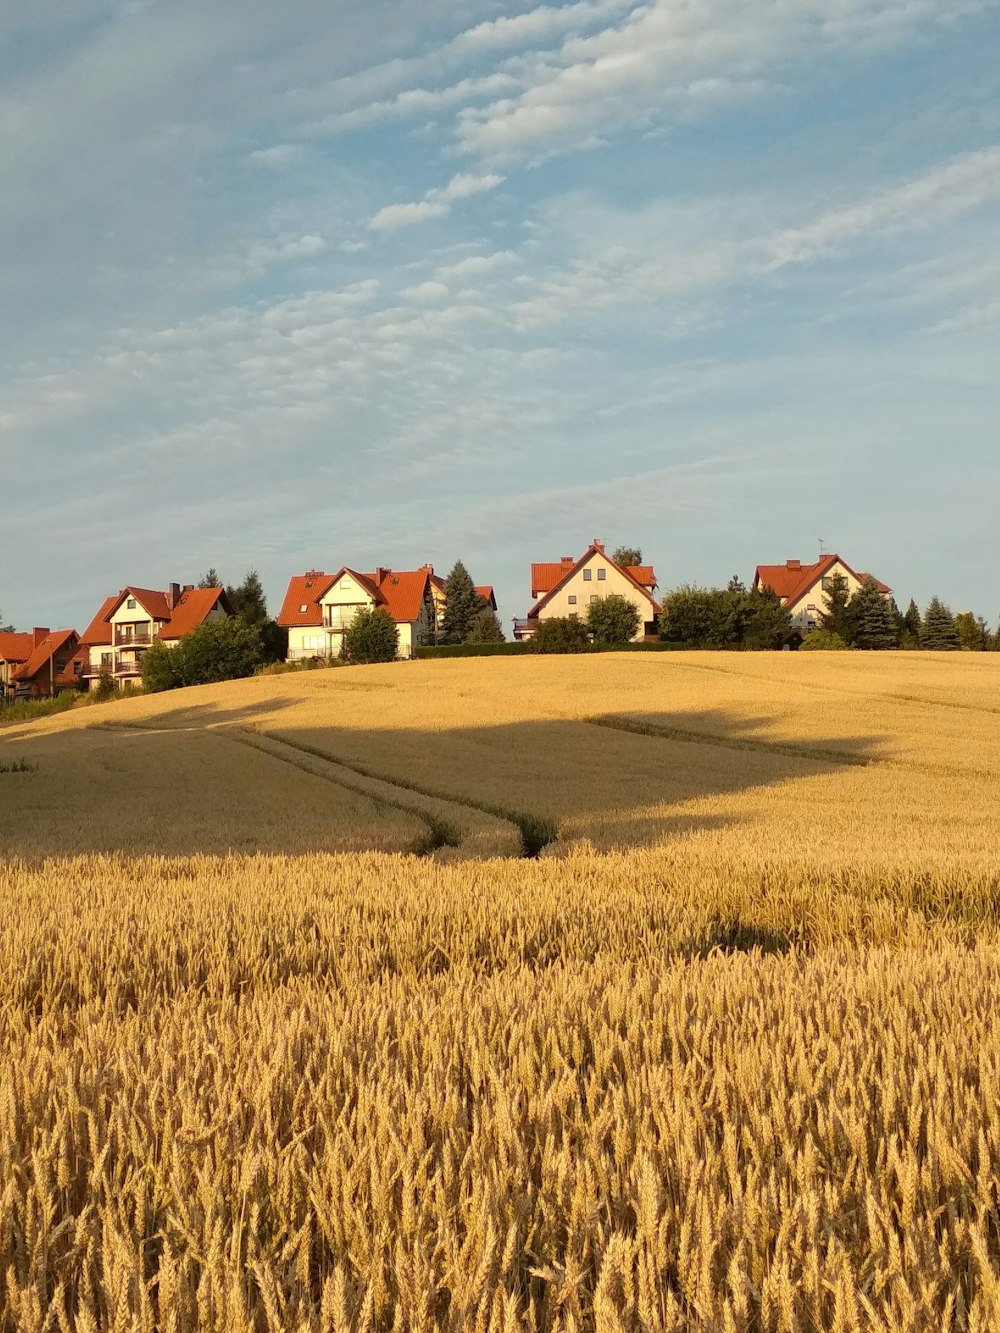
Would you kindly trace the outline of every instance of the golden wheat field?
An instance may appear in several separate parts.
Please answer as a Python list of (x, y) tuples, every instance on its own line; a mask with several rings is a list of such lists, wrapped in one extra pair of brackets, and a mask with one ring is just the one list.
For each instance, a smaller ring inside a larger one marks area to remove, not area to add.
[(0, 730), (0, 768), (24, 759), (29, 771), (0, 773), (0, 1330), (245, 1330), (302, 1333), (391, 1330), (760, 1333), (1000, 1329), (1000, 658), (968, 654), (624, 654), (577, 658), (497, 658), (313, 671), (120, 701)]

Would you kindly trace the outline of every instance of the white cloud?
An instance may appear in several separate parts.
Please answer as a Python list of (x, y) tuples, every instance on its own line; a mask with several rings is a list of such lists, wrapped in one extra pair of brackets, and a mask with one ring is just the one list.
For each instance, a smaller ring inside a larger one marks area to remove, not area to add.
[(449, 296), (449, 289), (444, 283), (437, 281), (428, 281), (405, 289), (402, 294), (409, 299), (418, 302), (435, 302), (445, 299)]
[(449, 213), (454, 202), (495, 189), (505, 178), (497, 174), (479, 175), (459, 172), (445, 186), (428, 191), (422, 200), (413, 202), (385, 206), (374, 215), (369, 224), (371, 230), (388, 231), (418, 223), (433, 218), (443, 217)]
[(271, 167), (282, 167), (299, 160), (303, 157), (305, 151), (302, 144), (284, 143), (253, 151), (248, 156), (248, 161), (258, 166)]

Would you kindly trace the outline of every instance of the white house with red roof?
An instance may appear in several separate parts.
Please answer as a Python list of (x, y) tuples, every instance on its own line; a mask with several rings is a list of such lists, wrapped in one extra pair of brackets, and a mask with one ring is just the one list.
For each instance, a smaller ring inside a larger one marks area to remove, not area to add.
[(398, 628), (398, 654), (402, 659), (411, 657), (415, 646), (432, 634), (437, 616), (433, 584), (433, 568), (427, 565), (417, 570), (402, 571), (381, 567), (370, 573), (360, 572), (345, 566), (332, 574), (314, 570), (290, 580), (277, 623), (288, 630), (288, 661), (313, 657), (330, 658), (340, 655), (345, 630), (359, 610), (381, 608), (391, 616)]
[[(793, 628), (806, 633), (816, 628), (821, 614), (828, 608), (826, 594), (833, 576), (840, 574), (845, 578), (849, 594), (853, 596), (861, 587), (868, 574), (856, 571), (836, 553), (823, 556), (814, 564), (804, 564), (799, 560), (787, 560), (783, 565), (757, 565), (753, 584), (754, 589), (769, 588), (781, 598), (783, 606), (789, 611)], [(892, 596), (892, 588), (876, 579), (880, 592), (887, 598)]]
[(94, 687), (104, 668), (118, 684), (137, 683), (141, 675), (143, 655), (155, 640), (172, 648), (185, 635), (204, 623), (228, 617), (233, 613), (223, 586), (204, 588), (172, 583), (163, 591), (129, 586), (105, 600), (80, 639), (81, 648), (87, 652), (82, 672), (87, 688)]
[(590, 603), (611, 595), (622, 596), (636, 607), (640, 620), (635, 642), (656, 634), (656, 619), (660, 608), (653, 596), (657, 583), (653, 566), (621, 566), (606, 553), (603, 543), (595, 539), (579, 559), (567, 555), (557, 562), (533, 563), (531, 567), (531, 591), (534, 603), (524, 620), (514, 620), (514, 633), (517, 640), (530, 639), (541, 620), (556, 617), (579, 617), (585, 620)]

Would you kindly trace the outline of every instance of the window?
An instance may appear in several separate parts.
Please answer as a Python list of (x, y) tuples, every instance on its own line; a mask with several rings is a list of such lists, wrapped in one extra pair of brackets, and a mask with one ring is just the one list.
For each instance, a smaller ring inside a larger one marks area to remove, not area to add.
[(309, 609), (308, 604), (300, 604), (299, 609), (299, 613), (303, 614), (307, 613), (308, 609)]
[(126, 604), (127, 609), (132, 610), (136, 609), (137, 603), (135, 598), (128, 598)]
[(577, 605), (577, 596), (574, 594), (570, 594), (568, 597), (568, 603), (571, 605)]
[(597, 594), (591, 594), (589, 599), (592, 604), (600, 599)]
[(583, 573), (583, 577), (584, 581), (592, 581), (592, 569), (584, 569)]
[(605, 581), (607, 572), (605, 568), (602, 567), (597, 569), (597, 575), (598, 581)]

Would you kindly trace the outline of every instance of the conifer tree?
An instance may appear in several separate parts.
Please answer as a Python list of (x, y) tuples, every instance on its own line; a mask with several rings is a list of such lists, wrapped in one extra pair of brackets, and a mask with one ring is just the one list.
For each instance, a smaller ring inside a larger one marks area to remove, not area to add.
[(853, 644), (856, 648), (870, 650), (884, 650), (898, 647), (899, 640), (897, 624), (892, 607), (873, 577), (867, 575), (849, 604), (850, 623), (853, 634)]
[(458, 560), (445, 580), (446, 605), (442, 619), (441, 641), (445, 643), (461, 643), (467, 640), (477, 616), (486, 606), (485, 602), (476, 592), (471, 578), (462, 562)]
[(958, 650), (959, 641), (954, 618), (949, 608), (936, 597), (933, 597), (924, 614), (921, 636), (921, 647), (931, 651)]
[(919, 642), (922, 628), (922, 618), (915, 601), (911, 598), (907, 610), (904, 614), (903, 619), (906, 633), (910, 635), (914, 641)]
[(825, 590), (826, 608), (818, 617), (821, 628), (837, 635), (849, 645), (853, 642), (853, 638), (849, 605), (850, 599), (849, 588), (846, 577), (838, 571), (828, 578)]
[(235, 587), (231, 586), (227, 588), (227, 594), (234, 613), (248, 624), (262, 626), (268, 620), (266, 598), (257, 570), (249, 570), (241, 584)]

